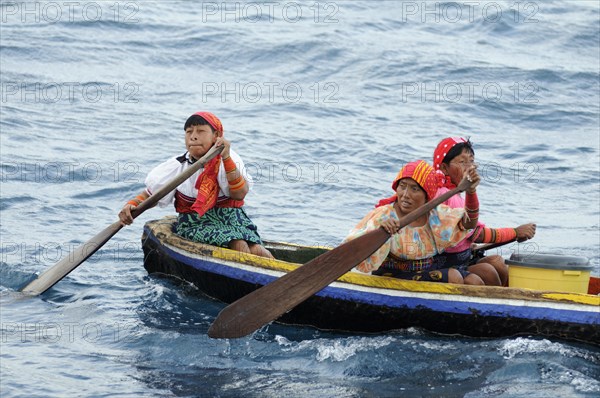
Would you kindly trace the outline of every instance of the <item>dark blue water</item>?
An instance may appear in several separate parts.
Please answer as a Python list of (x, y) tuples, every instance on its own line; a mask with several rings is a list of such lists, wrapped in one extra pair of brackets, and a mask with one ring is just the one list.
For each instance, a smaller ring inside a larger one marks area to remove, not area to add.
[(520, 249), (588, 256), (600, 276), (600, 22), (598, 1), (504, 2), (375, 2), (361, 1), (256, 3), (252, 2), (2, 2), (0, 7), (1, 131), (0, 252), (1, 396), (153, 396), (360, 397), (431, 396), (562, 397), (597, 396), (600, 391), (600, 351), (591, 346), (534, 338), (480, 339), (434, 335), (414, 328), (377, 336), (342, 335), (272, 324), (248, 338), (230, 341), (212, 340), (205, 333), (223, 305), (201, 295), (194, 287), (183, 282), (146, 275), (140, 241), (143, 222), (174, 212), (170, 209), (151, 209), (107, 243), (101, 251), (40, 298), (24, 298), (16, 291), (34, 275), (48, 268), (114, 220), (121, 205), (142, 189), (145, 175), (155, 164), (184, 151), (182, 125), (189, 114), (202, 109), (219, 114), (232, 145), (252, 168), (256, 183), (246, 207), (265, 239), (335, 246), (379, 198), (390, 193), (389, 185), (403, 162), (430, 157), (437, 142), (447, 135), (471, 136), (484, 180), (479, 190), (483, 219), (489, 226), (514, 226), (534, 220), (539, 232), (529, 245), (502, 247), (503, 256)]

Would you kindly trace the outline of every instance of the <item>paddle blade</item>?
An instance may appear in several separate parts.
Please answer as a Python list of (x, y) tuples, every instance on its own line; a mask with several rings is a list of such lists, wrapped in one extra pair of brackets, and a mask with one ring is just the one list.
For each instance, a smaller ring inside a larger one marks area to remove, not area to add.
[[(22, 292), (32, 296), (36, 296), (46, 291), (80, 265), (99, 249), (121, 229), (122, 225), (117, 221), (109, 226), (85, 243), (81, 245), (66, 257), (47, 270), (30, 283), (20, 290)], [(215, 147), (213, 146), (204, 156), (183, 172), (176, 176), (138, 206), (132, 210), (132, 215), (134, 219), (146, 210), (157, 204), (159, 200), (165, 196), (203, 167), (207, 162), (222, 152), (223, 147)]]
[(46, 291), (76, 268), (92, 255), (108, 241), (113, 236), (122, 228), (121, 224), (117, 221), (107, 227), (88, 241), (78, 247), (72, 252), (50, 268), (48, 269), (27, 285), (20, 291), (31, 296), (36, 296)]
[(245, 336), (253, 332), (269, 322), (277, 318), (314, 294), (318, 292), (370, 256), (389, 239), (390, 235), (381, 228), (379, 228), (360, 237), (345, 243), (334, 249), (314, 259), (295, 270), (245, 296), (223, 309), (208, 330), (208, 335), (213, 338), (237, 338)]

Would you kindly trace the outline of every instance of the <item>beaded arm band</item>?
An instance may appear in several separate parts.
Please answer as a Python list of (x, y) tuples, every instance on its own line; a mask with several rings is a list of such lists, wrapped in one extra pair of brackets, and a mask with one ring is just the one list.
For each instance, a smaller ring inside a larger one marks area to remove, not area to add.
[[(233, 180), (228, 180), (229, 187), (230, 191), (236, 191), (242, 189), (246, 182), (241, 173), (238, 177)], [(224, 167), (227, 174), (234, 173), (237, 171), (237, 167), (234, 161), (229, 157), (223, 158)]]
[(466, 193), (465, 200), (465, 210), (467, 215), (470, 220), (478, 219), (479, 213), (479, 203), (478, 198), (476, 193)]
[(517, 234), (516, 229), (512, 228), (499, 228), (495, 229), (485, 227), (487, 228), (483, 228), (482, 238), (482, 242), (487, 243), (501, 243), (508, 242), (516, 238)]
[(131, 205), (135, 207), (136, 207), (145, 200), (145, 197), (142, 195), (140, 194), (135, 197), (135, 198), (128, 201), (127, 204)]

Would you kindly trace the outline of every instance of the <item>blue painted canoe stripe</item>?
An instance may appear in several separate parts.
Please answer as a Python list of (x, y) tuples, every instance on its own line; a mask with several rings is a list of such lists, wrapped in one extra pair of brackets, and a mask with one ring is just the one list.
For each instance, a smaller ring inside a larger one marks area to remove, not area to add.
[(177, 252), (164, 245), (153, 235), (151, 231), (146, 230), (148, 237), (160, 245), (163, 250), (165, 250), (170, 257), (180, 262), (199, 270), (221, 275), (231, 278), (251, 283), (266, 284), (276, 279), (276, 278), (269, 275), (265, 275), (260, 273), (251, 272), (211, 261), (196, 258), (192, 258)]
[(413, 309), (417, 308), (428, 309), (438, 312), (454, 313), (483, 316), (506, 317), (540, 320), (539, 319), (581, 324), (600, 325), (600, 313), (590, 311), (573, 311), (561, 309), (494, 304), (471, 302), (473, 303), (455, 301), (409, 297), (401, 297), (356, 291), (333, 287), (329, 287), (330, 290), (335, 290), (339, 292), (328, 292), (327, 296), (329, 297), (397, 308), (408, 308)]
[[(507, 317), (537, 320), (558, 321), (567, 323), (600, 325), (600, 316), (598, 312), (586, 311), (572, 311), (561, 309), (505, 305), (501, 304), (474, 303), (411, 297), (400, 297), (329, 286), (315, 294), (319, 296), (394, 308), (417, 309), (429, 309), (433, 311), (451, 313), (484, 316)], [(168, 255), (176, 260), (199, 270), (217, 274), (242, 281), (264, 285), (278, 278), (272, 276), (231, 267), (219, 263), (190, 257), (181, 254), (163, 245), (150, 231), (146, 230), (148, 237), (161, 245)]]

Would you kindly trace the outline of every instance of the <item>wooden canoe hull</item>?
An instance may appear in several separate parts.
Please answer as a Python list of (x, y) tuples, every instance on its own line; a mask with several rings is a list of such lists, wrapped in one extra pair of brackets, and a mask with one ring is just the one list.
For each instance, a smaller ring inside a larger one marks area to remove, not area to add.
[[(476, 337), (496, 337), (522, 335), (534, 335), (580, 341), (600, 346), (600, 297), (575, 293), (543, 292), (520, 289), (485, 287), (407, 281), (350, 272), (278, 319), (282, 323), (313, 326), (320, 329), (366, 333), (377, 333), (411, 327), (416, 327), (443, 334), (457, 334)], [(209, 296), (229, 304), (297, 267), (297, 263), (270, 260), (217, 247), (190, 242), (171, 233), (172, 217), (147, 223), (144, 229), (143, 246), (145, 256), (144, 265), (149, 273), (161, 273), (178, 277), (192, 283)], [(304, 263), (327, 249), (283, 244), (272, 244), (270, 249), (277, 257)]]

